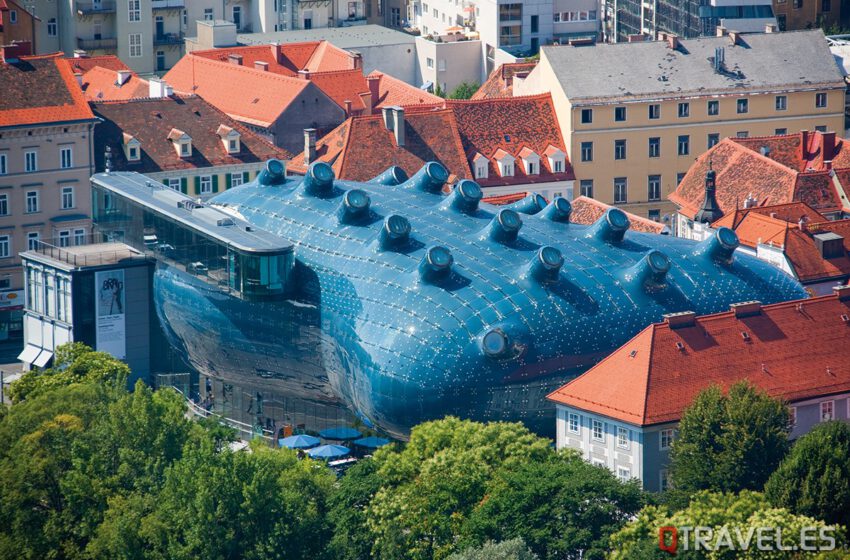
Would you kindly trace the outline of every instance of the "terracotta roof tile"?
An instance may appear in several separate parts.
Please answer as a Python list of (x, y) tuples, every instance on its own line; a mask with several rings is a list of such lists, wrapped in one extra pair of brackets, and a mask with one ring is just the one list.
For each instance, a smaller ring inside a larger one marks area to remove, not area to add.
[(535, 68), (536, 62), (521, 63), (506, 63), (501, 65), (492, 72), (488, 78), (481, 86), (472, 97), (473, 100), (513, 97), (513, 80), (516, 75), (526, 75)]
[[(97, 170), (104, 170), (104, 153), (107, 145), (111, 148), (113, 156), (113, 169), (145, 173), (165, 171), (173, 169), (187, 169), (261, 162), (273, 158), (287, 160), (292, 158), (286, 150), (274, 146), (257, 134), (240, 124), (197, 96), (174, 96), (169, 98), (136, 100), (119, 102), (94, 103), (95, 114), (105, 120), (95, 130), (95, 155)], [(240, 132), (241, 151), (237, 154), (228, 154), (218, 133), (221, 125)], [(128, 134), (141, 143), (141, 162), (128, 162), (124, 156), (123, 142)], [(192, 138), (192, 157), (180, 158), (169, 138), (179, 138), (184, 132)]]
[[(588, 197), (583, 196), (579, 196), (572, 201), (573, 210), (570, 216), (570, 222), (578, 224), (589, 225), (595, 222), (612, 206)], [(663, 224), (655, 221), (626, 212), (630, 222), (630, 230), (648, 233), (663, 234), (669, 234), (669, 228)]]
[(74, 73), (85, 73), (97, 67), (105, 68), (113, 71), (122, 70), (131, 70), (121, 59), (114, 55), (90, 56), (79, 58), (65, 58)]
[(677, 421), (699, 392), (715, 383), (725, 389), (741, 380), (748, 380), (772, 396), (792, 402), (850, 391), (850, 353), (836, 350), (850, 347), (850, 325), (841, 317), (850, 313), (850, 301), (840, 301), (836, 294), (808, 300), (785, 302), (762, 307), (761, 314), (738, 318), (731, 312), (699, 317), (693, 325), (672, 329), (667, 322), (651, 325), (587, 372), (549, 395), (553, 401), (637, 425), (649, 425)]
[(70, 66), (63, 59), (61, 53), (40, 56), (22, 56), (16, 64), (0, 63), (0, 127), (9, 126), (83, 120), (93, 120), (94, 116), (75, 78)]
[(379, 85), (379, 93), (378, 102), (376, 108), (395, 106), (425, 105), (432, 107), (444, 108), (445, 104), (445, 100), (428, 92), (418, 88), (391, 76), (375, 70), (369, 74), (369, 78), (376, 76), (380, 78)]
[(366, 79), (363, 75), (361, 69), (350, 69), (345, 70), (322, 72), (310, 74), (310, 81), (314, 83), (341, 107), (345, 109), (345, 101), (350, 100), (353, 114), (360, 114), (367, 109), (360, 94), (369, 93), (369, 89)]
[(150, 93), (149, 82), (140, 78), (134, 73), (121, 86), (117, 85), (117, 71), (104, 67), (96, 66), (82, 75), (82, 85), (86, 98), (91, 101), (106, 101), (135, 99), (148, 97)]

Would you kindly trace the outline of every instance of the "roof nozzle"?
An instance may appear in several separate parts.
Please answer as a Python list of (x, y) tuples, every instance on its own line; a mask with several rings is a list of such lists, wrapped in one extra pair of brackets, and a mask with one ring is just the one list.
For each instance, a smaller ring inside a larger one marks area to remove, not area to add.
[(403, 246), (408, 243), (411, 227), (409, 221), (401, 215), (394, 214), (389, 216), (385, 219), (379, 235), (379, 244), (382, 249), (387, 250), (395, 249)]
[(589, 236), (608, 242), (618, 242), (622, 240), (626, 232), (630, 226), (630, 222), (625, 212), (617, 208), (609, 208), (599, 219), (590, 226)]
[(278, 185), (284, 183), (286, 180), (284, 164), (279, 160), (275, 159), (271, 159), (266, 162), (265, 166), (261, 171), (258, 178), (258, 182), (262, 185)]
[(529, 266), (529, 276), (539, 283), (544, 284), (549, 284), (556, 283), (559, 277), (559, 273), (564, 263), (564, 259), (560, 250), (551, 246), (543, 246), (537, 252), (533, 258)]
[(694, 251), (694, 256), (704, 256), (710, 258), (715, 261), (727, 264), (731, 262), (734, 252), (740, 244), (739, 239), (735, 231), (726, 227), (720, 227), (710, 236), (699, 243)]
[(501, 209), (495, 217), (490, 221), (488, 237), (492, 240), (504, 243), (515, 241), (522, 226), (522, 221), (518, 213), (510, 209)]
[(458, 182), (453, 189), (445, 204), (449, 207), (464, 213), (472, 213), (476, 211), (483, 196), (482, 190), (476, 182), (471, 180), (466, 179)]
[(302, 182), (305, 192), (313, 196), (325, 196), (332, 192), (335, 175), (331, 166), (323, 161), (311, 163)]
[(560, 197), (555, 197), (543, 210), (540, 215), (543, 218), (555, 222), (568, 223), (572, 209), (572, 205), (566, 198)]
[(362, 220), (368, 216), (371, 200), (367, 193), (360, 189), (353, 189), (345, 192), (342, 198), (342, 202), (338, 211), (338, 215), (340, 223), (347, 224), (354, 224)]
[(447, 170), (444, 166), (437, 162), (427, 162), (412, 178), (405, 182), (405, 185), (424, 192), (435, 193), (441, 193), (443, 186), (449, 178), (449, 174)]
[(529, 193), (526, 197), (515, 202), (504, 206), (504, 207), (520, 213), (531, 215), (537, 214), (547, 206), (547, 203), (544, 197), (538, 193)]
[(484, 355), (490, 358), (497, 359), (506, 357), (509, 353), (510, 349), (510, 340), (507, 334), (502, 329), (494, 328), (485, 332), (480, 339), (480, 346)]
[(391, 166), (382, 173), (367, 182), (390, 186), (396, 186), (404, 182), (409, 180), (409, 177), (405, 171), (399, 166)]
[(419, 265), (419, 274), (422, 281), (429, 283), (436, 283), (448, 277), (451, 273), (451, 269), (453, 262), (453, 258), (451, 252), (445, 247), (439, 245), (428, 248)]
[(626, 271), (625, 278), (626, 283), (638, 285), (648, 291), (656, 291), (666, 287), (666, 276), (672, 266), (670, 260), (663, 252), (656, 250), (651, 250), (639, 261)]

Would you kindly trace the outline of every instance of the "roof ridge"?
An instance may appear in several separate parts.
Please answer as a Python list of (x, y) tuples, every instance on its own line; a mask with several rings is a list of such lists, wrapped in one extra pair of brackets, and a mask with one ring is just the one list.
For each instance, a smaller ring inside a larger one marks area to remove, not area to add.
[(339, 164), (340, 176), (344, 176), (343, 171), (347, 160), (346, 153), (348, 150), (344, 149), (348, 144), (355, 122), (355, 116), (351, 116), (338, 126), (340, 127), (348, 122), (348, 126), (344, 132), (344, 136), (342, 144), (343, 149), (341, 149), (337, 157), (337, 161)]
[[(233, 71), (243, 71), (255, 76), (261, 76), (267, 79), (274, 79), (291, 84), (305, 84), (310, 82), (304, 79), (292, 76), (288, 76), (275, 72), (268, 72), (263, 70), (259, 70), (253, 67), (233, 64), (224, 61), (212, 59), (206, 57), (194, 55), (194, 53), (190, 53), (193, 57), (190, 62), (193, 64), (197, 61), (203, 61), (203, 63)], [(176, 68), (176, 64), (172, 69)]]
[(654, 350), (654, 344), (656, 332), (656, 325), (654, 324), (648, 327), (651, 331), (649, 343), (649, 354), (647, 362), (647, 369), (644, 389), (643, 408), (640, 414), (640, 421), (645, 424), (647, 420), (647, 414), (649, 395), (648, 387), (650, 386), (650, 380), (652, 376), (652, 358)]
[[(153, 102), (179, 99), (202, 99), (198, 94), (192, 94), (175, 93), (170, 96), (156, 97), (137, 97), (128, 99), (96, 100), (89, 101), (90, 104), (97, 105), (103, 105), (126, 104), (130, 103)], [(208, 103), (206, 103), (211, 107), (214, 106)]]
[(475, 99), (445, 99), (446, 103), (462, 105), (481, 104), (492, 102), (497, 103), (507, 103), (526, 100), (538, 100), (547, 99), (551, 100), (551, 93), (548, 92), (521, 96)]
[(20, 60), (26, 60), (24, 61), (33, 60), (41, 60), (55, 58), (60, 58), (64, 59), (65, 57), (64, 52), (57, 52), (52, 53), (48, 53), (36, 55), (22, 55), (17, 58)]

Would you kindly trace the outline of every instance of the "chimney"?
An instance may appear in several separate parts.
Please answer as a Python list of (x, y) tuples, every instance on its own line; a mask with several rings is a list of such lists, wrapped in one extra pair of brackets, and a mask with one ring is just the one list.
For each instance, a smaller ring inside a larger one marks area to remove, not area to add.
[(312, 128), (304, 129), (304, 159), (305, 165), (308, 165), (316, 159), (316, 129)]
[(398, 146), (401, 147), (405, 145), (405, 128), (404, 109), (398, 105), (391, 108), (392, 113), (393, 127), (394, 135)]
[(76, 58), (88, 58), (88, 53), (84, 50), (79, 50), (79, 49), (73, 51), (73, 57)]
[(805, 216), (801, 216), (798, 222), (798, 227), (801, 232), (806, 232), (808, 231), (807, 224), (807, 217)]
[(829, 132), (824, 132), (820, 133), (822, 140), (822, 158), (826, 163), (826, 160), (832, 160), (835, 153), (836, 134), (833, 130)]
[(627, 39), (629, 43), (638, 42), (643, 42), (647, 39), (645, 35), (641, 33), (642, 34), (633, 34), (629, 35)]
[(274, 42), (275, 43), (270, 44), (271, 54), (272, 54), (272, 58), (277, 64), (281, 64), (282, 53), (281, 52), (278, 43)]
[(350, 100), (344, 100), (344, 104), (346, 116), (351, 116), (352, 114), (352, 101)]
[(804, 129), (800, 131), (800, 159), (806, 160), (808, 155), (809, 131)]
[(777, 213), (775, 212), (770, 212), (770, 217), (774, 219), (778, 218), (777, 217)]
[(132, 72), (128, 70), (118, 70), (117, 72), (116, 83), (119, 87), (125, 84), (129, 80), (132, 75)]
[(173, 92), (172, 88), (163, 80), (159, 78), (151, 78), (149, 81), (149, 98), (159, 98), (170, 97)]
[(381, 75), (371, 75), (366, 78), (368, 85), (370, 94), (371, 104), (370, 103), (371, 108), (375, 108), (379, 105), (380, 91), (380, 85)]
[(769, 34), (772, 33), (776, 33), (778, 32), (778, 28), (777, 24), (773, 23), (767, 23), (765, 26), (765, 30), (764, 32)]
[(770, 147), (766, 145), (764, 145), (760, 147), (760, 154), (766, 157), (770, 157), (769, 156), (771, 152)]
[(745, 302), (735, 303), (730, 306), (730, 310), (733, 311), (736, 318), (740, 318), (757, 315), (761, 315), (761, 309), (762, 305), (760, 301), (747, 301)]
[(372, 104), (371, 93), (365, 92), (358, 94), (365, 108), (364, 115), (371, 115), (373, 110)]
[(693, 326), (695, 325), (696, 317), (696, 313), (692, 311), (687, 311), (683, 312), (673, 313), (663, 315), (665, 322), (669, 325), (670, 329), (675, 329)]
[(269, 64), (267, 62), (261, 61), (255, 61), (254, 67), (258, 70), (268, 72), (269, 68)]
[(734, 46), (740, 44), (741, 39), (741, 35), (740, 32), (736, 31), (730, 31), (729, 30), (728, 35), (730, 39), (730, 44)]
[(82, 87), (83, 83), (83, 74), (79, 72), (74, 72), (74, 76), (79, 86)]
[(18, 62), (20, 57), (31, 54), (31, 43), (28, 41), (23, 41), (21, 42), (15, 41), (11, 44), (0, 47), (0, 52), (2, 52), (2, 61), (8, 63), (14, 63)]
[(716, 36), (718, 37), (722, 37), (728, 35), (728, 31), (726, 27), (724, 26), (718, 25), (716, 28)]
[(825, 160), (824, 162), (824, 166), (827, 171), (831, 171), (833, 167), (833, 163), (832, 160)]
[(243, 63), (243, 57), (238, 54), (232, 53), (228, 55), (228, 59), (229, 63), (241, 66)]
[(391, 131), (393, 130), (392, 107), (382, 107), (382, 116), (384, 124), (386, 129)]
[(310, 71), (306, 69), (303, 69), (298, 71), (298, 77), (302, 79), (309, 80), (310, 80)]
[(351, 50), (353, 51), (348, 51), (351, 53), (353, 61), (353, 69), (362, 69), (363, 64), (362, 61), (362, 55), (360, 52)]
[(835, 286), (832, 288), (834, 293), (836, 294), (839, 301), (850, 301), (850, 285), (843, 285), (839, 286)]
[(676, 34), (668, 33), (667, 38), (668, 47), (673, 50), (679, 49), (679, 38)]

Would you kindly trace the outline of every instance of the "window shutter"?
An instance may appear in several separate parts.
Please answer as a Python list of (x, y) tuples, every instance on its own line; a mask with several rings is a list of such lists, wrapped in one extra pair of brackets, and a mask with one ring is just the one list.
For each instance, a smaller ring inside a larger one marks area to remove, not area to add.
[(249, 179), (250, 174), (248, 171), (244, 171), (246, 172), (243, 172), (243, 183), (246, 183), (250, 181), (250, 177)]
[(187, 194), (188, 192), (187, 179), (186, 177), (182, 177), (181, 179), (180, 177), (180, 189), (182, 193)]
[(213, 175), (212, 178), (212, 192), (217, 194), (218, 190), (218, 179), (219, 179), (218, 175)]
[(195, 176), (194, 179), (194, 194), (200, 194), (200, 176)]
[(231, 188), (232, 184), (232, 178), (230, 173), (226, 173), (228, 174), (225, 174), (226, 183), (226, 187), (225, 185), (226, 190)]

